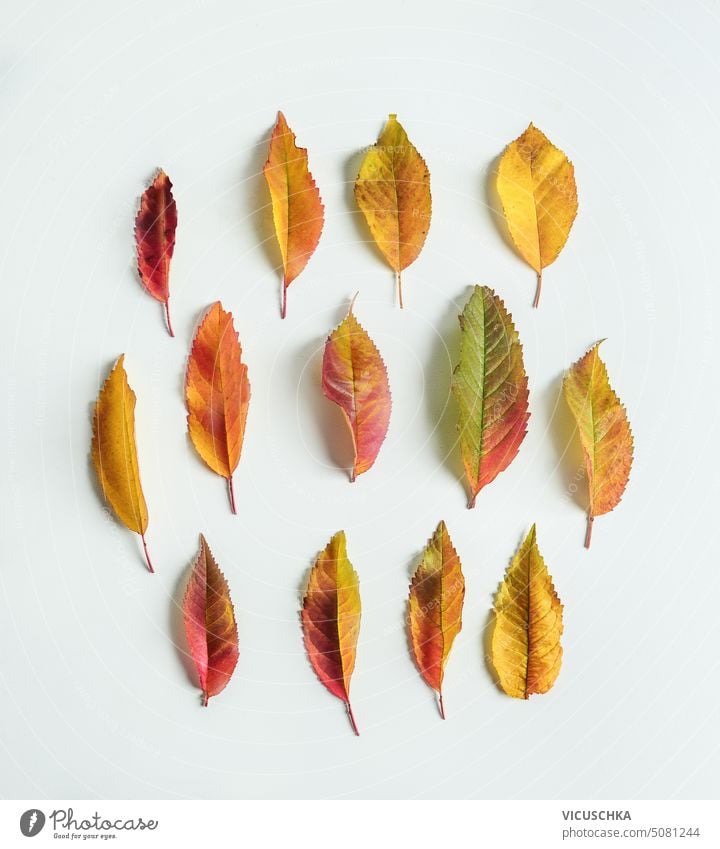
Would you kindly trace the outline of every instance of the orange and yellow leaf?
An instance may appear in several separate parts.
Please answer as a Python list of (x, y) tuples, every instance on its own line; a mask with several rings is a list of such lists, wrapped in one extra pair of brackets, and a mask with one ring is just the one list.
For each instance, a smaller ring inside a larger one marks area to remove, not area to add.
[(537, 544), (534, 525), (508, 568), (495, 598), (494, 611), (495, 615), (491, 643), (491, 662), (497, 674), (499, 686), (509, 696), (526, 699), (531, 695), (545, 693), (550, 690), (559, 674), (562, 658), (560, 640), (563, 630), (563, 609)]
[(304, 640), (309, 659), (319, 679), (330, 692), (344, 702), (354, 733), (359, 734), (350, 703), (350, 689), (351, 677), (355, 666), (357, 641), (360, 627), (361, 605), (357, 576), (347, 556), (345, 532), (340, 531), (333, 536), (328, 545), (318, 557), (310, 573), (301, 615)]
[(148, 553), (145, 537), (148, 526), (148, 512), (141, 484), (136, 447), (134, 414), (136, 397), (129, 385), (124, 367), (124, 355), (121, 355), (103, 385), (97, 399), (93, 418), (92, 461), (105, 498), (121, 522), (132, 531), (141, 536), (149, 570), (154, 571)]
[(590, 546), (593, 522), (595, 517), (612, 511), (619, 502), (627, 485), (633, 458), (633, 438), (625, 409), (610, 385), (606, 368), (599, 356), (599, 342), (571, 367), (563, 382), (563, 394), (576, 422), (585, 460), (589, 491), (589, 506), (585, 548)]
[(564, 153), (552, 144), (540, 130), (531, 123), (526, 131), (506, 148), (499, 162), (496, 184), (511, 237), (520, 255), (535, 270), (538, 279), (534, 307), (538, 305), (540, 295), (543, 269), (555, 261), (567, 240), (578, 209), (577, 192), (573, 166)]
[(370, 337), (354, 316), (351, 305), (346, 318), (329, 336), (325, 345), (322, 369), (322, 385), (325, 396), (340, 407), (346, 420), (352, 437), (355, 454), (351, 480), (368, 470), (374, 463), (387, 433), (391, 410), (391, 399), (387, 371), (381, 355)]
[(513, 461), (526, 434), (529, 417), (528, 404), (528, 382), (524, 367), (522, 349), (514, 324), (501, 299), (488, 287), (476, 286), (460, 317), (461, 333), (460, 359), (453, 373), (452, 390), (459, 407), (458, 429), (461, 454), (470, 491), (468, 507), (473, 507), (478, 493)]
[(462, 626), (462, 613), (465, 591), (465, 584), (460, 560), (450, 538), (445, 522), (441, 521), (423, 553), (422, 559), (412, 579), (409, 598), (409, 628), (411, 645), (416, 664), (424, 680), (438, 695), (441, 717), (445, 718), (442, 688), (445, 666), (454, 640)]
[(425, 162), (409, 139), (395, 114), (391, 114), (376, 144), (369, 149), (362, 163), (355, 185), (355, 199), (364, 215), (374, 240), (397, 277), (400, 306), (402, 306), (401, 272), (416, 260), (423, 246), (430, 226), (431, 208), (430, 175)]
[(317, 186), (309, 170), (307, 149), (296, 146), (294, 133), (290, 129), (282, 112), (278, 112), (278, 119), (271, 135), (268, 157), (263, 170), (271, 196), (274, 225), (282, 256), (284, 272), (282, 300), (282, 318), (286, 316), (287, 302), (287, 289), (304, 268), (318, 245), (324, 222), (324, 209)]
[(250, 398), (250, 385), (247, 374), (247, 367), (242, 361), (242, 351), (231, 313), (224, 310), (220, 302), (215, 302), (200, 324), (193, 342), (188, 362), (185, 388), (189, 433), (196, 451), (210, 469), (227, 480), (231, 509), (236, 512), (233, 487), (233, 474), (238, 464), (242, 450)]

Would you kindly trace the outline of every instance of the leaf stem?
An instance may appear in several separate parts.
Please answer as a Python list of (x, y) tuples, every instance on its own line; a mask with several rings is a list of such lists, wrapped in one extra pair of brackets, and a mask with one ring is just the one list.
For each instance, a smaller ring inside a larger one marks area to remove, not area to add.
[(208, 706), (209, 698), (207, 691), (203, 691), (203, 706), (206, 707)]
[(537, 274), (537, 283), (535, 297), (533, 303), (533, 307), (537, 308), (539, 304), (540, 297), (542, 286), (542, 269)]
[(467, 505), (468, 509), (472, 509), (475, 507), (476, 499), (476, 493), (469, 498), (468, 503)]
[(141, 534), (142, 544), (143, 542), (144, 551), (149, 571), (152, 573), (155, 571), (152, 564), (149, 554), (144, 534)]
[(167, 328), (170, 336), (173, 337), (175, 336), (172, 325), (170, 316), (169, 307), (169, 298), (164, 302), (167, 324)]
[(231, 509), (233, 514), (237, 514), (235, 500), (233, 482), (232, 475), (227, 479), (228, 483), (228, 491)]
[(403, 296), (402, 287), (401, 272), (396, 270), (396, 281), (398, 290), (399, 302), (400, 309), (403, 309)]
[(287, 286), (283, 280), (282, 304), (281, 309), (281, 318), (284, 319), (286, 318), (287, 310)]
[(444, 707), (443, 697), (442, 690), (438, 690), (439, 700), (439, 709), (441, 718), (445, 721), (446, 717)]
[(590, 513), (588, 513), (587, 520), (587, 525), (584, 546), (587, 549), (591, 548), (590, 547), (594, 518), (594, 516)]
[(348, 699), (345, 704), (349, 720), (351, 724), (353, 730), (356, 736), (360, 736), (350, 703)]

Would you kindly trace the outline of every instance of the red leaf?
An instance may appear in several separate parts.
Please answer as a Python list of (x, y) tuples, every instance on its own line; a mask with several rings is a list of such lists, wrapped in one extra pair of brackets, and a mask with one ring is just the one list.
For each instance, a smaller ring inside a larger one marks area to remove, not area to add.
[(152, 297), (164, 304), (169, 334), (174, 336), (169, 314), (169, 269), (174, 250), (177, 221), (176, 205), (172, 193), (172, 183), (161, 169), (153, 182), (142, 195), (140, 208), (135, 223), (135, 234), (139, 274), (144, 287)]
[(238, 638), (234, 611), (227, 583), (213, 556), (203, 535), (200, 535), (200, 548), (183, 601), (184, 624), (191, 654), (196, 666), (205, 704), (207, 706), (209, 697), (215, 696), (225, 688), (236, 666), (238, 658)]

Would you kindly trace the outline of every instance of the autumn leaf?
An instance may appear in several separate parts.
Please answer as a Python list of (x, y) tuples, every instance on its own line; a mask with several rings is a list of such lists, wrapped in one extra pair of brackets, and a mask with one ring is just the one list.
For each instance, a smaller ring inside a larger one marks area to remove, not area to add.
[(176, 204), (172, 194), (172, 184), (166, 174), (160, 170), (153, 182), (142, 195), (140, 209), (137, 215), (135, 225), (135, 235), (139, 275), (143, 285), (150, 295), (165, 306), (168, 332), (174, 337), (169, 310), (169, 277), (170, 265), (174, 250), (177, 221)]
[(231, 509), (236, 512), (233, 484), (233, 474), (239, 462), (243, 444), (250, 397), (250, 385), (247, 374), (247, 367), (241, 360), (242, 351), (238, 335), (234, 328), (232, 313), (224, 311), (220, 302), (215, 302), (200, 324), (193, 342), (188, 363), (185, 388), (189, 433), (196, 451), (210, 469), (227, 480)]
[(563, 630), (562, 614), (563, 610), (544, 561), (537, 546), (535, 525), (531, 530), (510, 564), (496, 596), (494, 608), (494, 623), (491, 642), (491, 662), (497, 674), (499, 686), (509, 696), (526, 699), (531, 695), (545, 693), (551, 689), (559, 673), (562, 659), (560, 640)]
[(209, 698), (217, 695), (227, 686), (238, 661), (238, 637), (235, 615), (226, 580), (217, 564), (203, 535), (200, 534), (200, 547), (183, 600), (183, 615), (186, 634), (191, 654), (197, 670), (200, 686), (203, 692), (203, 703), (207, 706)]
[(438, 694), (440, 714), (445, 719), (442, 688), (445, 666), (454, 640), (462, 626), (461, 618), (465, 592), (465, 584), (460, 560), (450, 538), (445, 522), (441, 521), (423, 553), (422, 559), (412, 579), (409, 598), (409, 628), (411, 645), (416, 664), (425, 682)]
[(573, 166), (564, 153), (552, 144), (540, 130), (531, 123), (526, 131), (506, 148), (499, 162), (496, 184), (511, 237), (520, 255), (537, 272), (537, 288), (533, 306), (538, 307), (542, 282), (542, 271), (557, 258), (567, 240), (578, 209), (577, 192)]
[(453, 373), (452, 390), (459, 407), (459, 439), (462, 458), (470, 490), (469, 507), (473, 507), (478, 493), (512, 462), (526, 434), (528, 419), (528, 383), (523, 362), (522, 346), (512, 320), (501, 299), (488, 287), (476, 286), (460, 317), (461, 335), (460, 359)]
[(430, 224), (431, 210), (430, 175), (424, 160), (410, 141), (395, 114), (391, 114), (375, 145), (370, 147), (362, 163), (355, 185), (355, 198), (365, 217), (374, 240), (387, 261), (396, 274), (400, 306), (403, 307), (401, 272), (417, 259), (424, 244)]
[(350, 430), (355, 453), (351, 481), (369, 469), (374, 463), (388, 430), (391, 407), (391, 398), (386, 367), (375, 344), (354, 316), (352, 302), (347, 316), (328, 338), (325, 345), (322, 369), (322, 385), (325, 396), (341, 408)]
[(263, 170), (271, 195), (274, 225), (282, 256), (284, 272), (282, 299), (282, 317), (285, 318), (287, 309), (287, 289), (304, 268), (317, 247), (324, 224), (324, 209), (317, 186), (308, 168), (307, 149), (296, 146), (294, 133), (290, 129), (282, 112), (278, 112), (277, 121), (271, 136), (268, 158)]
[(589, 549), (594, 517), (611, 512), (621, 499), (628, 482), (633, 456), (633, 437), (624, 407), (610, 385), (606, 368), (598, 354), (599, 341), (579, 360), (571, 368), (563, 381), (563, 394), (576, 422), (584, 454), (589, 490), (589, 502), (585, 547)]
[(124, 367), (124, 355), (121, 355), (103, 385), (97, 399), (94, 414), (91, 454), (94, 467), (105, 498), (121, 522), (128, 528), (141, 536), (149, 571), (154, 572), (148, 552), (145, 536), (148, 526), (148, 512), (141, 485), (136, 448), (134, 414), (136, 397), (129, 385)]
[(321, 683), (335, 696), (344, 702), (353, 731), (359, 735), (350, 702), (350, 682), (355, 665), (357, 641), (360, 627), (361, 605), (357, 575), (347, 557), (345, 532), (341, 530), (333, 536), (328, 545), (318, 557), (311, 571), (303, 603), (301, 618), (305, 645), (309, 659)]

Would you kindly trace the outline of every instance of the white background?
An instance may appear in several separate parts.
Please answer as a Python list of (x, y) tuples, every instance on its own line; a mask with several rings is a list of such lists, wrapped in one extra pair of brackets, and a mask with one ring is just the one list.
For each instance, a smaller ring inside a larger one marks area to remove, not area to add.
[[(718, 218), (718, 7), (708, 2), (384, 2), (292, 4), (273, 2), (5, 2), (0, 61), (2, 447), (0, 614), (1, 794), (12, 797), (451, 797), (711, 797), (717, 794), (718, 700), (717, 414)], [(467, 510), (454, 441), (455, 409), (447, 393), (459, 342), (457, 317), (474, 283), (491, 284), (506, 301), (523, 340), (531, 391), (531, 428), (516, 460)], [(564, 664), (552, 693), (523, 703), (500, 694), (484, 661), (483, 637), (493, 594), (518, 543), (535, 520), (540, 545), (565, 606)], [(531, 310), (535, 276), (503, 239), (491, 186), (496, 157), (532, 120), (572, 158), (581, 208), (564, 253), (547, 271), (540, 310)], [(230, 515), (223, 481), (202, 465), (186, 437), (182, 384), (189, 342), (199, 315), (217, 298), (235, 314), (253, 389), (244, 453), (235, 479), (239, 516)], [(363, 146), (373, 143), (388, 113), (396, 111), (432, 172), (433, 218), (425, 249), (404, 277), (406, 310), (395, 306), (392, 275), (369, 239), (351, 196)], [(592, 548), (585, 552), (583, 502), (571, 494), (579, 459), (559, 390), (563, 371), (601, 336), (611, 379), (628, 409), (637, 447), (629, 490), (614, 513), (596, 520)], [(299, 590), (314, 556), (341, 527), (361, 581), (363, 617), (352, 697), (362, 737), (352, 736), (342, 705), (319, 685), (304, 655), (298, 621)], [(356, 313), (387, 359), (394, 402), (390, 433), (375, 467), (352, 485), (347, 482), (348, 438), (318, 385), (322, 344), (358, 290)], [(462, 559), (467, 583), (464, 627), (447, 666), (445, 723), (408, 656), (403, 620), (408, 580), (423, 544), (444, 517)], [(102, 506), (88, 459), (91, 409), (101, 381), (121, 351), (137, 398), (137, 436), (156, 576), (145, 572), (138, 538), (115, 522)], [(280, 322), (278, 258), (261, 167), (278, 107), (305, 146), (326, 207), (326, 225), (317, 253), (289, 293), (289, 318)], [(205, 710), (186, 666), (178, 607), (202, 530), (230, 582), (239, 622), (240, 661), (232, 682)], [(135, 274), (132, 232), (138, 197), (159, 165), (174, 181), (180, 221), (171, 284), (176, 339), (166, 336), (160, 306), (142, 291)]]

